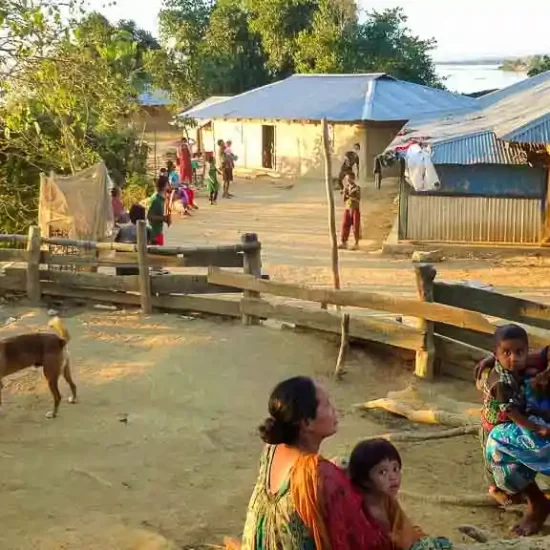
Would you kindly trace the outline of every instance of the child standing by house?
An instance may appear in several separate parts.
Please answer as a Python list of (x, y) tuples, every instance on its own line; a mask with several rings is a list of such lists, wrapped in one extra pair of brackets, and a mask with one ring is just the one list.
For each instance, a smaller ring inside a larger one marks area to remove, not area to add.
[(217, 174), (218, 172), (213, 155), (209, 155), (209, 157), (205, 160), (208, 164), (208, 177), (206, 187), (207, 191), (209, 194), (209, 201), (211, 205), (217, 204), (217, 201), (219, 189), (219, 182), (217, 178)]
[(350, 232), (353, 226), (354, 240), (354, 245), (353, 250), (357, 250), (359, 247), (361, 228), (361, 216), (360, 212), (361, 190), (356, 181), (354, 172), (347, 175), (344, 185), (343, 195), (345, 206), (342, 223), (341, 234), (341, 242), (340, 249), (347, 249)]
[(169, 227), (171, 223), (171, 218), (170, 214), (165, 212), (166, 191), (169, 185), (168, 177), (164, 175), (158, 177), (156, 184), (156, 192), (151, 198), (147, 214), (147, 219), (149, 223), (151, 231), (151, 241), (153, 245), (164, 246), (164, 237), (163, 230), (165, 222)]
[(399, 504), (397, 498), (401, 483), (402, 460), (399, 453), (393, 444), (384, 438), (361, 441), (353, 450), (349, 461), (348, 472), (351, 482), (363, 494), (363, 506), (366, 513), (384, 530), (391, 541), (395, 550), (446, 550), (452, 548), (450, 541), (444, 538), (433, 538), (426, 535), (420, 527), (414, 525), (405, 514)]

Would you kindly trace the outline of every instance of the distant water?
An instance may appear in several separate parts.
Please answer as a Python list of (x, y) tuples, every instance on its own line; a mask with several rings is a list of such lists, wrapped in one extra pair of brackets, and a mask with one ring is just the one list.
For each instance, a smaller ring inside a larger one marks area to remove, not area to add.
[(472, 93), (486, 90), (499, 89), (513, 84), (527, 78), (527, 73), (504, 71), (500, 70), (498, 65), (460, 65), (436, 64), (436, 69), (439, 76), (444, 78), (444, 82), (447, 88), (452, 91), (462, 93)]

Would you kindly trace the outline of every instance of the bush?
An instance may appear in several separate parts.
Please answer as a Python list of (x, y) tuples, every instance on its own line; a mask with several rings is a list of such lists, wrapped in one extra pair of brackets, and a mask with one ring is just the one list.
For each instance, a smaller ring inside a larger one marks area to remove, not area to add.
[(154, 193), (154, 185), (152, 179), (145, 174), (135, 173), (128, 177), (126, 186), (123, 188), (122, 198), (124, 206), (128, 211), (132, 205), (137, 203), (141, 203)]

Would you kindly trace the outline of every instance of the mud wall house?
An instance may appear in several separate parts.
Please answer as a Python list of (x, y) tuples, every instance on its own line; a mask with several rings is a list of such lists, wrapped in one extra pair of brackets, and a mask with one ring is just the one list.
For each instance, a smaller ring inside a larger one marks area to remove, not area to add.
[(550, 72), (480, 98), (478, 109), (467, 114), (451, 117), (444, 117), (424, 123), (410, 123), (405, 130), (389, 147), (394, 150), (413, 139), (431, 145), (433, 163), (439, 176), (440, 188), (430, 192), (417, 192), (407, 183), (401, 182), (398, 233), (400, 241), (463, 243), (484, 243), (530, 245), (550, 243), (550, 191), (549, 186), (550, 148)]
[(345, 153), (356, 143), (361, 144), (360, 176), (363, 181), (371, 178), (375, 156), (382, 152), (408, 120), (421, 114), (455, 112), (470, 109), (475, 105), (475, 99), (398, 80), (384, 74), (357, 74), (353, 75), (296, 75), (281, 81), (249, 91), (211, 106), (194, 108), (178, 115), (210, 121), (215, 143), (220, 139), (233, 141), (233, 151), (238, 157), (236, 169), (238, 175), (254, 175), (265, 174), (295, 177), (322, 178), (324, 174), (321, 122), (324, 118), (328, 121), (331, 140), (333, 177), (337, 176)]

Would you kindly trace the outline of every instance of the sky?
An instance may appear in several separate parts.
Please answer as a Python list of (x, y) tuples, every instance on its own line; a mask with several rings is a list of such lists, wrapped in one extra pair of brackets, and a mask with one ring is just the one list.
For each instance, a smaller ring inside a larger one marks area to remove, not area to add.
[[(450, 0), (357, 0), (361, 10), (378, 10), (401, 6), (409, 18), (408, 24), (413, 32), (423, 38), (435, 38), (439, 44), (433, 54), (436, 61), (442, 61), (528, 55), (542, 53), (550, 53), (550, 0), (523, 0), (528, 9), (522, 9), (522, 4), (514, 2), (506, 3), (501, 0), (460, 0), (459, 4)], [(116, 4), (110, 6), (103, 0), (89, 0), (92, 8), (101, 11), (112, 20), (133, 19), (142, 27), (157, 34), (157, 15), (163, 0), (118, 0)]]

